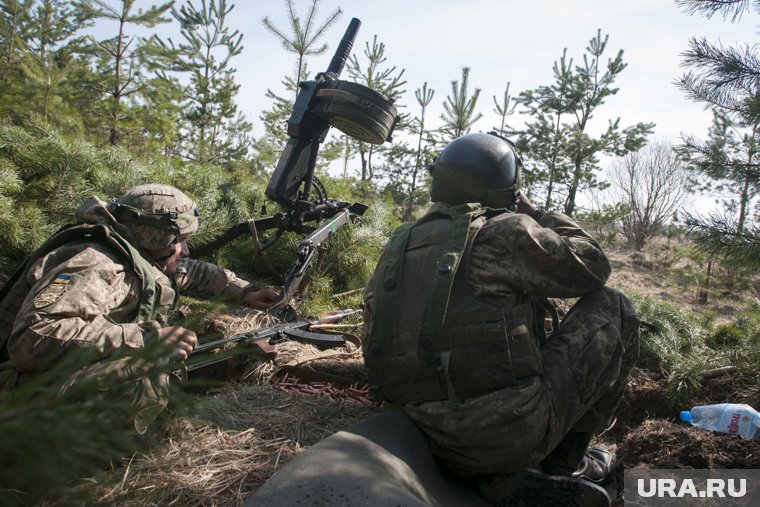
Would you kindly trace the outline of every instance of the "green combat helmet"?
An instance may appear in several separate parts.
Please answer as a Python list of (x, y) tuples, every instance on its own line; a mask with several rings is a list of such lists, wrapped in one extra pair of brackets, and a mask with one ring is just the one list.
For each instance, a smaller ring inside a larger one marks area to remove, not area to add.
[(444, 202), (449, 204), (478, 203), (486, 207), (514, 209), (519, 188), (522, 164), (510, 141), (493, 132), (487, 134), (479, 133), (468, 134), (454, 140), (447, 145), (429, 169), (432, 177), (431, 192), (431, 200), (435, 202)]
[(199, 213), (194, 202), (185, 194), (172, 186), (160, 184), (147, 184), (134, 187), (118, 199), (110, 202), (107, 207), (117, 221), (129, 228), (138, 247), (150, 250), (157, 250), (171, 245), (178, 237), (191, 234), (197, 231)]

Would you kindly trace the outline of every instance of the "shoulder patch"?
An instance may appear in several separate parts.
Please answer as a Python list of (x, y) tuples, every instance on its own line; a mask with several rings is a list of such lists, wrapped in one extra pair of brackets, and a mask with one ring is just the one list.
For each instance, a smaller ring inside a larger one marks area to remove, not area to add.
[(50, 282), (51, 283), (37, 294), (34, 299), (34, 304), (35, 308), (39, 309), (49, 305), (59, 300), (62, 295), (66, 292), (67, 287), (71, 280), (72, 276), (65, 274), (60, 274)]

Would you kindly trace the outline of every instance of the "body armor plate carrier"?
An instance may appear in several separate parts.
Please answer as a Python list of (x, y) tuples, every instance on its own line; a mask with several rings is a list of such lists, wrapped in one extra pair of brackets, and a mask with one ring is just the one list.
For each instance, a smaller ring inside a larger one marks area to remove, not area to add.
[(438, 206), (419, 221), (402, 226), (392, 235), (386, 262), (375, 276), (375, 312), (370, 340), (365, 358), (374, 392), (382, 398), (397, 403), (409, 403), (449, 399), (454, 403), (515, 384), (521, 378), (542, 374), (539, 340), (545, 339), (543, 301), (521, 293), (513, 293), (498, 300), (488, 301), (473, 297), (468, 278), (469, 253), (478, 232), (490, 217), (506, 211), (482, 209), (471, 204), (455, 207)]

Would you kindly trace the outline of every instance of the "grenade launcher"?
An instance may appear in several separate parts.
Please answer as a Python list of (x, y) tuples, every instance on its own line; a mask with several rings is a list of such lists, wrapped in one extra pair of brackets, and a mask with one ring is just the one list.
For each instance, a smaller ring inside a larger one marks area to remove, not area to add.
[[(288, 140), (265, 191), (267, 197), (278, 204), (282, 210), (272, 215), (244, 221), (233, 226), (215, 240), (196, 248), (191, 252), (194, 257), (204, 256), (244, 234), (250, 234), (259, 250), (264, 251), (287, 231), (306, 235), (299, 245), (296, 261), (286, 279), (282, 298), (271, 311), (277, 316), (282, 316), (299, 287), (320, 244), (339, 228), (363, 214), (368, 207), (360, 203), (351, 203), (329, 198), (324, 187), (314, 175), (320, 144), (324, 142), (331, 125), (355, 139), (374, 144), (381, 144), (389, 140), (397, 121), (397, 111), (391, 100), (363, 85), (338, 79), (350, 54), (360, 23), (357, 18), (353, 18), (336, 50), (327, 70), (318, 74), (315, 79), (301, 82), (291, 115), (287, 121)], [(258, 232), (275, 230), (268, 240), (258, 243)]]

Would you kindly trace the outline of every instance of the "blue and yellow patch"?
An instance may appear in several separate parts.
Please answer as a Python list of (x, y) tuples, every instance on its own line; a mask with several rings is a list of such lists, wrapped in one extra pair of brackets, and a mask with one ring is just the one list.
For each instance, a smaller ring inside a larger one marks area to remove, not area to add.
[(47, 287), (46, 287), (35, 296), (34, 305), (37, 309), (47, 306), (59, 300), (61, 296), (65, 293), (68, 285), (72, 279), (72, 275), (64, 274), (60, 274), (54, 278)]

